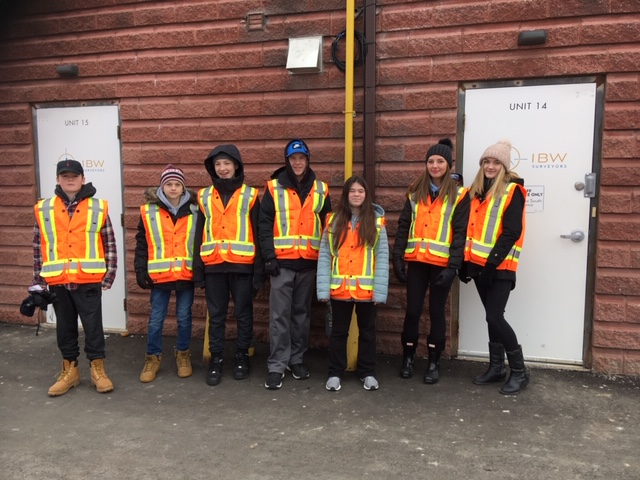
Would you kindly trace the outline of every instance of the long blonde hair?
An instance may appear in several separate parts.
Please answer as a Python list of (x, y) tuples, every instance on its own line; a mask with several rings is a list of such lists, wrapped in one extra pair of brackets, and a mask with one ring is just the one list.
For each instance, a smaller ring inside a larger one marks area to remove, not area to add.
[[(521, 178), (518, 174), (505, 168), (503, 164), (501, 164), (502, 167), (492, 182), (491, 186), (487, 192), (484, 191), (485, 178), (484, 174), (483, 165), (481, 165), (469, 189), (470, 198), (477, 196), (484, 195), (486, 198), (490, 196), (495, 198), (500, 197), (505, 194), (507, 185), (515, 179)], [(485, 158), (481, 161), (484, 165)]]
[[(408, 195), (413, 195), (414, 201), (427, 205), (431, 191), (430, 187), (431, 179), (427, 169), (425, 172), (408, 187)], [(443, 177), (439, 190), (438, 196), (444, 200), (446, 198), (448, 203), (451, 204), (455, 203), (457, 196), (457, 183), (451, 177), (451, 173), (449, 165), (447, 164), (446, 171)]]

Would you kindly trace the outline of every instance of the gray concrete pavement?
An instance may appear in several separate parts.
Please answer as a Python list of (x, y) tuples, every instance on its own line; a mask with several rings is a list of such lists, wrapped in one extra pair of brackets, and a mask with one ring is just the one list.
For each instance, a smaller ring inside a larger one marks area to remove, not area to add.
[[(632, 378), (608, 378), (588, 372), (533, 368), (531, 385), (519, 396), (507, 397), (498, 394), (498, 386), (474, 386), (470, 379), (485, 368), (481, 363), (458, 360), (443, 360), (440, 383), (431, 387), (421, 383), (425, 360), (418, 361), (418, 376), (406, 381), (397, 376), (400, 358), (379, 356), (380, 391), (366, 392), (357, 378), (347, 375), (340, 392), (327, 392), (324, 387), (328, 363), (325, 351), (311, 351), (307, 358), (312, 377), (300, 382), (287, 375), (280, 391), (265, 390), (267, 345), (258, 345), (252, 363), (252, 373), (248, 380), (236, 381), (231, 378), (232, 349), (230, 344), (223, 383), (213, 388), (205, 385), (201, 340), (193, 341), (194, 377), (178, 379), (171, 353), (164, 358), (158, 378), (148, 385), (138, 382), (146, 343), (145, 336), (108, 335), (106, 369), (115, 386), (115, 392), (99, 395), (90, 385), (87, 359), (80, 359), (82, 383), (62, 397), (48, 398), (47, 389), (55, 380), (60, 361), (52, 328), (35, 335), (35, 328), (0, 323), (0, 478), (5, 479), (240, 479), (314, 478), (319, 479), (536, 479), (640, 479), (640, 381)], [(176, 339), (165, 337), (165, 352), (172, 352)]]

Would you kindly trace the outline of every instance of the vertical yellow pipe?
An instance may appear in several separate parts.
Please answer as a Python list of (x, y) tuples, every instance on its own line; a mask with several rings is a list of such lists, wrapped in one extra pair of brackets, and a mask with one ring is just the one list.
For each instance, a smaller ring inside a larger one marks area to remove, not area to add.
[[(354, 60), (355, 16), (355, 0), (347, 0), (346, 11), (346, 49), (345, 72), (345, 112), (345, 181), (353, 175), (353, 125), (355, 113), (354, 108)], [(352, 316), (347, 344), (347, 370), (351, 371), (355, 370), (357, 365), (358, 345), (358, 337), (359, 335), (355, 313), (355, 311)]]

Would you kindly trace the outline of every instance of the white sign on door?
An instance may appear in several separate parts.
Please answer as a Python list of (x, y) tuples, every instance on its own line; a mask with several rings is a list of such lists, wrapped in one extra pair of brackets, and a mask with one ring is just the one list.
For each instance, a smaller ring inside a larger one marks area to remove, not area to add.
[[(84, 107), (40, 108), (36, 109), (37, 145), (40, 197), (45, 198), (53, 196), (56, 183), (56, 165), (58, 161), (68, 158), (82, 162), (87, 183), (91, 182), (97, 190), (96, 197), (108, 201), (109, 215), (114, 229), (118, 253), (118, 264), (116, 278), (111, 290), (103, 291), (102, 307), (103, 311), (103, 322), (105, 330), (116, 331), (126, 331), (126, 313), (124, 309), (126, 278), (124, 256), (124, 232), (121, 220), (123, 209), (121, 150), (118, 136), (119, 114), (118, 106), (82, 106)], [(55, 316), (52, 308), (47, 310), (47, 323), (55, 323)]]
[[(479, 159), (486, 147), (505, 137), (512, 142), (512, 169), (523, 177), (528, 193), (526, 208), (526, 235), (517, 275), (517, 284), (508, 302), (505, 317), (514, 328), (528, 360), (558, 363), (582, 363), (584, 336), (590, 201), (575, 185), (585, 181), (585, 174), (592, 172), (593, 158), (596, 88), (594, 83), (473, 89), (465, 92), (465, 117), (463, 174), (469, 186), (479, 168)], [(483, 308), (473, 282), (460, 289), (459, 354), (474, 356), (487, 354), (488, 337)], [(584, 240), (577, 242), (560, 236), (580, 231), (584, 233)]]

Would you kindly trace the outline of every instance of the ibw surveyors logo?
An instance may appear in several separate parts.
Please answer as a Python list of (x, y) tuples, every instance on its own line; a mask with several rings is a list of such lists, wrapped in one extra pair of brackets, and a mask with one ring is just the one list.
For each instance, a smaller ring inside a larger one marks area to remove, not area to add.
[(512, 146), (511, 170), (515, 170), (522, 164), (530, 164), (531, 168), (540, 169), (567, 169), (567, 162), (568, 152), (561, 153), (555, 152), (534, 152), (530, 154), (522, 154), (516, 147)]

